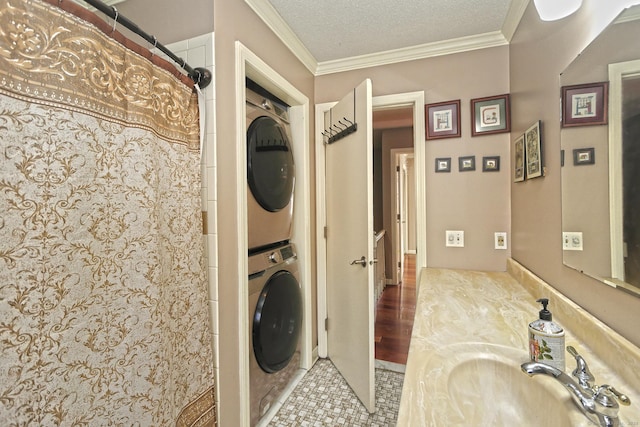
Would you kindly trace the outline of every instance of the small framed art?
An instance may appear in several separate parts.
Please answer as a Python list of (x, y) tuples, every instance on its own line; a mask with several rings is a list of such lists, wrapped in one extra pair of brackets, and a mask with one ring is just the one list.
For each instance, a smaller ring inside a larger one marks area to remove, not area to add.
[(521, 182), (525, 180), (525, 145), (524, 140), (525, 136), (521, 135), (516, 139), (515, 144), (514, 150), (515, 154), (515, 167), (514, 182)]
[(485, 172), (498, 172), (500, 169), (500, 156), (487, 156), (482, 158), (482, 171)]
[(595, 148), (582, 148), (578, 149), (573, 149), (573, 163), (575, 166), (584, 165), (588, 165), (595, 164)]
[(543, 175), (542, 140), (541, 139), (541, 125), (540, 121), (538, 121), (526, 130), (525, 135), (525, 148), (526, 170), (526, 179), (544, 176)]
[(462, 172), (471, 171), (475, 171), (476, 167), (475, 166), (475, 156), (465, 156), (463, 157), (459, 157), (459, 171)]
[(461, 136), (460, 123), (460, 100), (450, 101), (425, 105), (425, 110), (427, 127), (426, 138), (428, 140), (444, 138), (452, 138)]
[(602, 125), (607, 124), (608, 118), (608, 82), (597, 83), (567, 86), (562, 87), (562, 127), (582, 126), (591, 125)]
[(472, 122), (472, 136), (510, 132), (510, 99), (509, 94), (473, 99), (471, 100)]
[(451, 158), (449, 157), (447, 158), (436, 158), (435, 163), (435, 172), (439, 173), (442, 172), (450, 172), (451, 170)]

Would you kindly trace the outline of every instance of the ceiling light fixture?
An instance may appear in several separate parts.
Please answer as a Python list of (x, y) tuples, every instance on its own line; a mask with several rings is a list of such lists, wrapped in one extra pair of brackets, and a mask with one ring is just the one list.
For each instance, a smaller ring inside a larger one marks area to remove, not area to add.
[(552, 21), (560, 19), (570, 15), (579, 9), (582, 4), (582, 0), (534, 0), (534, 3), (537, 10), (538, 14), (543, 21)]

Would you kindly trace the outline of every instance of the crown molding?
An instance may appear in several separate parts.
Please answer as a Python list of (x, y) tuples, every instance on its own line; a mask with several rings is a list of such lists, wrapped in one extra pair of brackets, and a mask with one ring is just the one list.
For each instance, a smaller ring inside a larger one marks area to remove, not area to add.
[(266, 0), (245, 0), (245, 2), (263, 21), (285, 45), (303, 64), (308, 70), (315, 74), (318, 65), (317, 61), (314, 57), (291, 29), (288, 24), (284, 21), (271, 4)]
[(633, 21), (640, 19), (640, 7), (635, 7), (629, 5), (618, 18), (614, 20), (614, 24), (616, 24)]
[(267, 0), (243, 0), (249, 6), (314, 76), (322, 75), (402, 62), (506, 45), (513, 35), (530, 0), (513, 0), (507, 15), (502, 31), (498, 31), (425, 44), (336, 60), (318, 62), (288, 25)]
[(510, 42), (525, 12), (530, 0), (512, 0), (509, 8), (502, 28), (502, 32), (506, 40)]
[(507, 45), (508, 43), (500, 30), (483, 34), (414, 46), (342, 59), (322, 62), (318, 64), (316, 75), (322, 75), (396, 63), (401, 62), (428, 58), (499, 46)]

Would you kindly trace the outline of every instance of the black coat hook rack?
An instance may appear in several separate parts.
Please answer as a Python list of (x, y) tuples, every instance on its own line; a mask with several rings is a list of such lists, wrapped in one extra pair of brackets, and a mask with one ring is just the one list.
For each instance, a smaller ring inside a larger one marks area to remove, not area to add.
[[(336, 122), (333, 121), (332, 114), (332, 110), (330, 110), (330, 126), (321, 133), (326, 139), (325, 144), (331, 144), (351, 134), (356, 132), (358, 128), (357, 123), (354, 122), (345, 117), (343, 117)], [(354, 92), (354, 102), (353, 113), (354, 121), (356, 116), (355, 95), (355, 89)]]
[[(342, 139), (351, 134), (357, 131), (357, 123), (352, 122), (348, 125), (342, 124), (340, 120), (339, 122), (342, 126), (342, 127), (333, 123), (332, 127), (336, 129), (333, 131), (330, 127), (329, 131), (331, 132), (328, 138), (327, 144), (330, 144)], [(326, 135), (327, 130), (322, 134)], [(348, 121), (348, 119), (344, 118), (343, 119)]]

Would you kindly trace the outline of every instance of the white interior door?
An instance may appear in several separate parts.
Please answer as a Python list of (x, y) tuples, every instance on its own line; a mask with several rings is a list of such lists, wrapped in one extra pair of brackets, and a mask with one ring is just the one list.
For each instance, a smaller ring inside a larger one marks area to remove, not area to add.
[(327, 334), (328, 356), (369, 412), (375, 412), (374, 275), (374, 254), (373, 203), (372, 92), (370, 80), (366, 80), (348, 94), (325, 115), (325, 129), (333, 129), (334, 135), (351, 122), (357, 123), (357, 131), (326, 145), (326, 207), (327, 311), (328, 323)]

